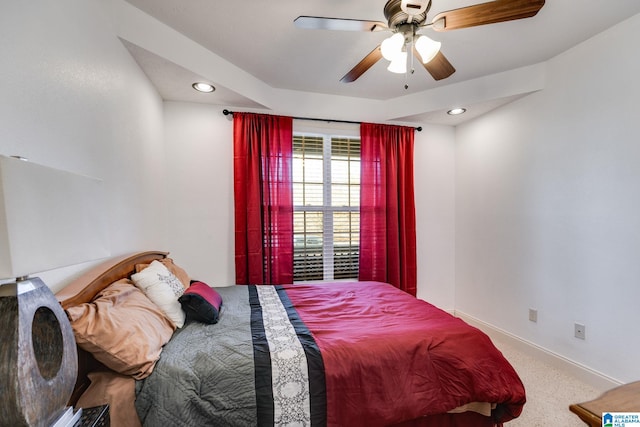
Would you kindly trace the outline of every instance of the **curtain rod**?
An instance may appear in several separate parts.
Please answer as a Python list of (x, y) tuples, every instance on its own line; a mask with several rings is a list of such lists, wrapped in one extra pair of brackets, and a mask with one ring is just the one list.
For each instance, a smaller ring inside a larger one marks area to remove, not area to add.
[[(363, 122), (356, 121), (352, 121), (332, 119), (309, 118), (307, 117), (292, 117), (293, 119), (304, 120), (316, 121), (327, 122), (346, 123), (355, 124), (360, 124)], [(225, 116), (234, 114), (234, 112), (226, 109), (223, 109), (223, 113)], [(418, 131), (422, 131), (422, 127), (418, 125), (418, 127), (413, 128)]]

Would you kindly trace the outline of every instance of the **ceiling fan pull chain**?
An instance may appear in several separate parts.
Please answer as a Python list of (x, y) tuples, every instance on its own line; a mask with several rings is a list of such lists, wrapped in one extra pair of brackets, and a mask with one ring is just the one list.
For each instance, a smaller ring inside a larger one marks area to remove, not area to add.
[[(404, 89), (407, 90), (409, 86), (408, 83), (409, 67), (407, 67), (407, 71), (405, 73), (405, 82)], [(413, 68), (411, 63), (411, 74), (413, 74)], [(411, 62), (413, 62), (412, 59)]]
[[(406, 73), (405, 74), (405, 81), (404, 90), (408, 90), (409, 87), (408, 82), (408, 77), (409, 71), (411, 75), (413, 75), (415, 71), (414, 64), (414, 55), (408, 55), (407, 61), (409, 62)], [(410, 51), (412, 52), (414, 48), (414, 37), (412, 36), (409, 45), (410, 43)], [(406, 50), (409, 51), (409, 49)]]

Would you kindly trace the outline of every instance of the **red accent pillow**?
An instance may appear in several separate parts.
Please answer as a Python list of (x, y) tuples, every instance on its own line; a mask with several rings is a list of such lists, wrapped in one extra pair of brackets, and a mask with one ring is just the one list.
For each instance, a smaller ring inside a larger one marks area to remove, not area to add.
[(188, 319), (196, 320), (204, 323), (211, 324), (217, 323), (222, 302), (222, 298), (216, 290), (203, 282), (197, 281), (193, 281), (189, 288), (187, 288), (182, 296), (178, 300), (186, 314)]

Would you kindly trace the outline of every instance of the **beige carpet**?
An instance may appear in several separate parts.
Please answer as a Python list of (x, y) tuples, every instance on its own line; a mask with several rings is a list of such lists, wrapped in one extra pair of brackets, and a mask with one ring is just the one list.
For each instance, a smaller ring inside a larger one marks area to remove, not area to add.
[(594, 399), (599, 396), (602, 392), (568, 374), (538, 360), (518, 350), (504, 342), (494, 339), (494, 343), (511, 363), (519, 374), (524, 384), (527, 395), (527, 401), (521, 416), (504, 425), (510, 427), (541, 427), (545, 426), (582, 427), (587, 425), (568, 409), (570, 404)]

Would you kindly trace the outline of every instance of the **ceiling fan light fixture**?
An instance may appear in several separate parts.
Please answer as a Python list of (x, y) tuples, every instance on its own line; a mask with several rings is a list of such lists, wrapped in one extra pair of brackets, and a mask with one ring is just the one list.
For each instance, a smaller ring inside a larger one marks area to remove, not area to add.
[(389, 71), (394, 73), (403, 74), (407, 72), (407, 51), (402, 51), (397, 53), (387, 68)]
[(415, 43), (415, 48), (419, 53), (423, 63), (425, 64), (429, 62), (437, 55), (440, 50), (441, 46), (441, 42), (435, 41), (424, 35), (420, 35), (420, 36)]
[[(317, 16), (300, 16), (293, 21), (298, 28), (321, 30), (337, 30), (375, 32), (385, 30), (401, 34), (392, 36), (397, 39), (406, 38), (400, 49), (415, 52), (416, 59), (420, 59), (427, 72), (437, 81), (450, 77), (456, 70), (446, 57), (439, 49), (440, 43), (433, 42), (437, 48), (433, 47), (429, 48), (420, 46), (420, 51), (415, 47), (416, 32), (423, 28), (429, 28), (440, 32), (474, 27), (534, 17), (545, 4), (545, 0), (495, 0), (441, 12), (434, 17), (427, 24), (427, 15), (431, 8), (432, 0), (386, 0), (383, 10), (387, 22), (356, 19), (332, 18)], [(355, 81), (383, 57), (395, 63), (388, 68), (395, 70), (398, 60), (394, 60), (395, 54), (399, 49), (391, 40), (385, 40), (382, 44), (376, 47), (351, 69), (340, 81), (347, 83)], [(419, 42), (430, 44), (428, 39)], [(413, 59), (411, 65), (413, 69)]]
[(400, 52), (401, 53), (405, 41), (404, 36), (400, 33), (394, 33), (393, 35), (386, 39), (382, 42), (380, 47), (382, 55), (384, 58), (392, 62)]

